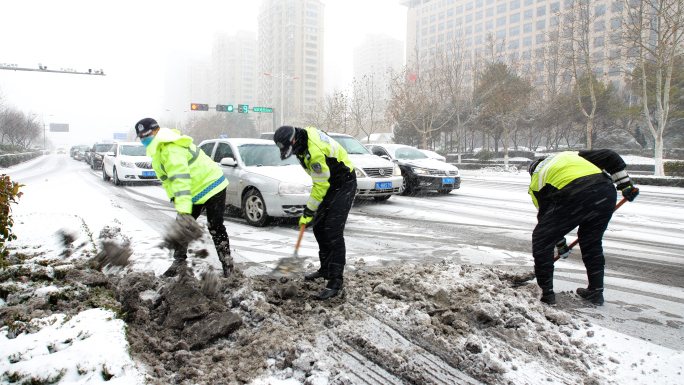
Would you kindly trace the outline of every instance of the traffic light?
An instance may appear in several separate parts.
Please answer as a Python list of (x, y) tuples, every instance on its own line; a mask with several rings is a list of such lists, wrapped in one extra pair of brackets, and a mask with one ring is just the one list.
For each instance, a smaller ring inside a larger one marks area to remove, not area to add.
[(249, 106), (247, 105), (240, 105), (242, 104), (238, 105), (238, 113), (243, 113), (247, 114), (249, 111)]
[(225, 112), (233, 112), (233, 105), (216, 105), (216, 111)]
[(192, 103), (191, 106), (191, 110), (196, 111), (208, 111), (209, 109), (208, 104), (202, 104)]

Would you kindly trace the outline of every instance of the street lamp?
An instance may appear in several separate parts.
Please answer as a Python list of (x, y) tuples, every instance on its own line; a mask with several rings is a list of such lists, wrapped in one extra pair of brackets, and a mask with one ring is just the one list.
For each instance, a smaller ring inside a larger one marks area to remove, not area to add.
[(281, 80), (281, 87), (280, 110), (280, 124), (282, 127), (284, 118), (283, 119), (284, 101), (284, 81), (285, 79), (292, 80), (299, 79), (299, 77), (298, 76), (294, 76), (286, 75), (283, 71), (279, 74), (272, 74), (265, 72), (264, 71), (264, 75), (269, 76), (276, 78), (280, 78)]

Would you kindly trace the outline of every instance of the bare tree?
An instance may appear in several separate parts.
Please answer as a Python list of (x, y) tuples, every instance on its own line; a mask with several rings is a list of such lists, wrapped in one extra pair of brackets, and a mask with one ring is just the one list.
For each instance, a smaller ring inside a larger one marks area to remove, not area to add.
[(504, 63), (491, 63), (480, 77), (474, 93), (475, 100), (481, 107), (480, 118), (488, 122), (500, 132), (503, 140), (504, 154), (504, 164), (508, 168), (508, 142), (517, 130), (519, 116), (523, 109), (527, 106), (532, 89), (531, 85), (508, 68)]
[(349, 103), (349, 117), (352, 123), (354, 132), (358, 134), (362, 134), (369, 140), (371, 135), (381, 128), (383, 122), (382, 113), (384, 106), (384, 101), (379, 99), (381, 94), (376, 85), (374, 75), (365, 75), (360, 79), (354, 79), (352, 83), (352, 94)]
[(684, 38), (684, 0), (632, 0), (624, 2), (625, 8), (623, 25), (625, 42), (630, 45), (627, 57), (634, 62), (635, 69), (632, 73), (633, 81), (637, 81), (645, 124), (654, 139), (655, 176), (664, 176), (663, 161), (663, 133), (667, 125), (672, 87), (672, 77), (675, 64), (683, 54)]
[(391, 99), (388, 104), (387, 111), (388, 118), (413, 128), (422, 138), (423, 148), (427, 148), (428, 139), (435, 133), (441, 130), (451, 123), (458, 111), (454, 106), (454, 96), (451, 92), (450, 88), (445, 86), (450, 80), (452, 73), (447, 69), (442, 67), (442, 63), (439, 59), (440, 55), (436, 55), (436, 49), (432, 54), (419, 57), (414, 63), (410, 63), (398, 72), (390, 72), (390, 89)]
[(597, 106), (597, 101), (594, 87), (596, 80), (593, 62), (603, 57), (603, 41), (604, 37), (601, 31), (595, 31), (594, 24), (596, 20), (596, 15), (592, 13), (593, 3), (586, 0), (573, 0), (571, 5), (563, 13), (563, 29), (562, 38), (564, 43), (563, 48), (567, 56), (566, 64), (570, 68), (576, 89), (580, 90), (579, 84), (584, 76), (589, 77), (588, 87), (584, 90), (589, 97), (589, 104), (584, 99), (585, 92), (577, 92), (577, 100), (580, 110), (586, 119), (586, 149), (592, 149), (592, 137)]

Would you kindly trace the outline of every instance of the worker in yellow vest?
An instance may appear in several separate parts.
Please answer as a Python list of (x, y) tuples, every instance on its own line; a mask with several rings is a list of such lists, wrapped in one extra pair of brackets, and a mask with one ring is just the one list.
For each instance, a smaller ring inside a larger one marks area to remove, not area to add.
[(570, 251), (565, 241), (565, 235), (576, 227), (583, 261), (587, 270), (588, 288), (577, 288), (577, 294), (584, 299), (596, 305), (603, 305), (604, 275), (605, 259), (602, 246), (602, 238), (610, 220), (616, 203), (616, 191), (613, 182), (628, 201), (633, 201), (638, 194), (625, 169), (626, 165), (621, 157), (612, 150), (590, 150), (577, 152), (571, 151), (562, 152), (546, 158), (541, 158), (531, 163), (528, 168), (531, 178), (529, 190), (533, 202), (538, 209), (538, 222), (532, 234), (532, 248), (537, 282), (542, 290), (541, 301), (555, 307), (556, 301), (553, 289), (554, 247), (562, 258), (567, 258)]
[[(179, 131), (160, 127), (153, 118), (145, 118), (135, 124), (136, 134), (146, 148), (147, 155), (151, 157), (153, 168), (169, 198), (173, 201), (177, 214), (176, 220), (179, 227), (186, 229), (191, 233), (198, 227), (196, 220), (204, 209), (206, 209), (208, 225), (223, 271), (223, 275), (227, 278), (233, 271), (233, 262), (230, 252), (228, 235), (223, 222), (225, 207), (227, 181), (220, 168), (193, 143), (193, 139), (186, 135), (181, 135)], [(173, 263), (163, 275), (170, 277), (177, 275), (180, 268), (186, 265), (187, 251), (187, 241), (175, 247)]]
[(325, 289), (316, 298), (323, 300), (336, 296), (343, 286), (343, 272), (346, 261), (346, 252), (344, 236), (344, 230), (347, 218), (353, 202), (357, 187), (355, 170), (344, 148), (325, 133), (313, 127), (299, 128), (288, 126), (282, 126), (275, 131), (273, 140), (281, 150), (281, 160), (294, 154), (313, 181), (313, 187), (306, 207), (299, 221), (300, 226), (312, 224), (315, 237), (319, 246), (319, 258), (321, 265), (319, 270), (306, 276), (307, 281), (323, 277), (328, 281)]

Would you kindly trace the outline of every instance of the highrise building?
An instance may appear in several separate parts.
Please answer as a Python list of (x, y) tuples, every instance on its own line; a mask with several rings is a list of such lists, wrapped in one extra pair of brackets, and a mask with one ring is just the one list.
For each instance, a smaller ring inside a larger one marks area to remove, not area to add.
[(389, 71), (401, 71), (404, 63), (404, 42), (382, 34), (367, 34), (362, 43), (354, 48), (353, 57), (353, 74), (356, 81), (362, 81), (363, 77), (372, 78), (375, 89), (378, 93), (379, 99), (384, 100), (390, 99), (389, 86)]
[[(324, 18), (324, 4), (319, 0), (263, 0), (259, 13), (258, 28), (258, 96), (257, 103), (264, 107), (274, 107), (276, 125), (302, 125), (305, 112), (314, 108), (318, 98), (323, 96)], [(258, 127), (262, 131), (272, 130), (271, 122), (265, 122)]]
[(233, 35), (223, 34), (215, 34), (212, 51), (212, 104), (235, 105), (246, 104), (252, 107), (256, 101), (257, 95), (257, 49), (256, 32), (240, 31)]
[[(407, 63), (417, 63), (425, 68), (425, 64), (435, 52), (449, 51), (450, 47), (459, 46), (455, 59), (472, 60), (477, 71), (479, 59), (482, 63), (492, 61), (503, 62), (515, 69), (518, 73), (531, 79), (537, 86), (564, 81), (566, 85), (572, 76), (569, 72), (569, 54), (575, 52), (575, 61), (583, 66), (584, 73), (588, 67), (600, 79), (615, 86), (620, 86), (621, 72), (616, 62), (620, 57), (620, 31), (622, 8), (621, 3), (602, 0), (587, 2), (568, 0), (401, 0), (401, 4), (407, 7), (407, 38), (406, 43)], [(568, 48), (574, 39), (574, 51)], [(588, 36), (581, 36), (582, 31)]]

